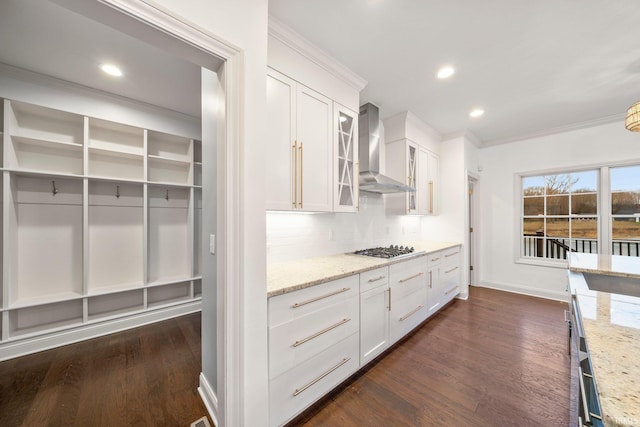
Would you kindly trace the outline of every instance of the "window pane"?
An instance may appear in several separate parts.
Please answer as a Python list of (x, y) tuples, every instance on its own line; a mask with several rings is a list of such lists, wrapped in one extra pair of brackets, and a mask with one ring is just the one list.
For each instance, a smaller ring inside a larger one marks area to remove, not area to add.
[(569, 218), (548, 218), (546, 221), (546, 235), (549, 237), (560, 237), (568, 239), (569, 237)]
[(544, 218), (525, 218), (523, 221), (523, 231), (524, 235), (536, 235), (537, 232), (540, 232), (541, 237), (544, 229)]
[(640, 223), (638, 219), (634, 217), (632, 218), (614, 218), (612, 222), (612, 235), (613, 239), (612, 244), (612, 252), (614, 255), (635, 256), (640, 256), (639, 250), (640, 242)]
[(569, 215), (569, 195), (559, 195), (557, 196), (547, 196), (546, 215)]
[(527, 216), (541, 215), (544, 214), (544, 196), (537, 196), (535, 197), (524, 197), (524, 215)]
[(561, 174), (557, 175), (550, 175), (545, 178), (546, 193), (547, 195), (560, 194), (568, 194), (573, 185), (574, 180), (570, 174)]
[(599, 175), (597, 171), (586, 171), (584, 172), (572, 173), (571, 176), (573, 184), (571, 192), (576, 193), (597, 192), (598, 184), (598, 175)]
[(619, 214), (632, 215), (640, 212), (640, 166), (633, 166), (629, 167), (611, 168), (611, 198), (612, 204), (611, 208), (613, 214)]
[(597, 239), (597, 230), (598, 222), (596, 218), (571, 218), (571, 234), (573, 239)]
[(544, 177), (540, 176), (536, 176), (534, 177), (524, 177), (522, 180), (523, 192), (523, 196), (527, 196), (544, 195)]
[(571, 213), (580, 215), (581, 214), (597, 214), (597, 193), (586, 193), (582, 194), (578, 193), (576, 194), (572, 194), (571, 199)]

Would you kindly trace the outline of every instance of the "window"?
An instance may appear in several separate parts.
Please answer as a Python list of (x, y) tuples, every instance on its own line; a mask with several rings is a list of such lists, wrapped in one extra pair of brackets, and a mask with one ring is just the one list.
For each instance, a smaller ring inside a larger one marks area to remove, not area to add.
[(598, 192), (599, 170), (522, 177), (522, 240), (521, 255), (525, 258), (538, 258), (556, 260), (566, 260), (568, 252), (585, 252), (594, 253), (598, 251)]
[(611, 201), (611, 218), (612, 254), (617, 255), (636, 256), (640, 256), (639, 250), (640, 242), (640, 166), (635, 166), (610, 168)]

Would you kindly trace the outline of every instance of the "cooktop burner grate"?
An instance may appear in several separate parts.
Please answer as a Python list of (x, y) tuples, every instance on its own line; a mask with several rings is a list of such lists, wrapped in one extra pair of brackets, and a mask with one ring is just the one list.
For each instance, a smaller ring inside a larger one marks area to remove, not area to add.
[(416, 253), (414, 247), (392, 245), (387, 247), (380, 247), (358, 250), (354, 252), (355, 254), (375, 257), (382, 258), (395, 258), (400, 256), (404, 256), (411, 255)]

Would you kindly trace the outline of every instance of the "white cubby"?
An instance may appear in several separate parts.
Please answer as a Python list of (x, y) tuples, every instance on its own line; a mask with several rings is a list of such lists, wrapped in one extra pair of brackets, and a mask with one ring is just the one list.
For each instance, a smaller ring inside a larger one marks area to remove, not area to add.
[(11, 236), (4, 236), (10, 240), (13, 258), (10, 290), (11, 298), (11, 305), (22, 305), (47, 299), (60, 299), (82, 294), (82, 181), (78, 179), (51, 179), (39, 176), (15, 175), (9, 177), (13, 203), (10, 222)]
[(0, 273), (2, 288), (0, 295), (0, 341), (26, 340), (43, 335), (186, 303), (201, 297), (201, 238), (198, 234), (202, 231), (201, 143), (190, 138), (179, 136), (0, 98), (0, 167), (0, 212), (3, 219), (0, 234), (2, 239)]
[(105, 290), (124, 289), (140, 287), (144, 284), (144, 259), (143, 255), (144, 227), (143, 221), (144, 211), (143, 185), (127, 183), (89, 180), (88, 188), (88, 293), (104, 292)]
[(149, 259), (148, 282), (152, 284), (186, 279), (192, 277), (192, 229), (190, 188), (149, 185), (148, 190), (148, 225), (148, 255)]
[(96, 296), (88, 298), (88, 321), (101, 320), (144, 310), (144, 300), (143, 289)]
[(147, 302), (149, 308), (155, 308), (160, 306), (178, 303), (191, 299), (190, 282), (184, 282), (180, 283), (177, 283), (159, 286), (149, 287), (147, 290)]

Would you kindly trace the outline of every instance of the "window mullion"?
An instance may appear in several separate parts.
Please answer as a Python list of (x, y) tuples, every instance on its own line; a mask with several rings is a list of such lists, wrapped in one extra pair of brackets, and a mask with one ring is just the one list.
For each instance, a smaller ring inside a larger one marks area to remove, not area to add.
[(600, 170), (600, 180), (598, 215), (598, 225), (599, 229), (598, 242), (598, 253), (605, 255), (611, 255), (612, 239), (611, 200), (610, 167), (602, 167)]

